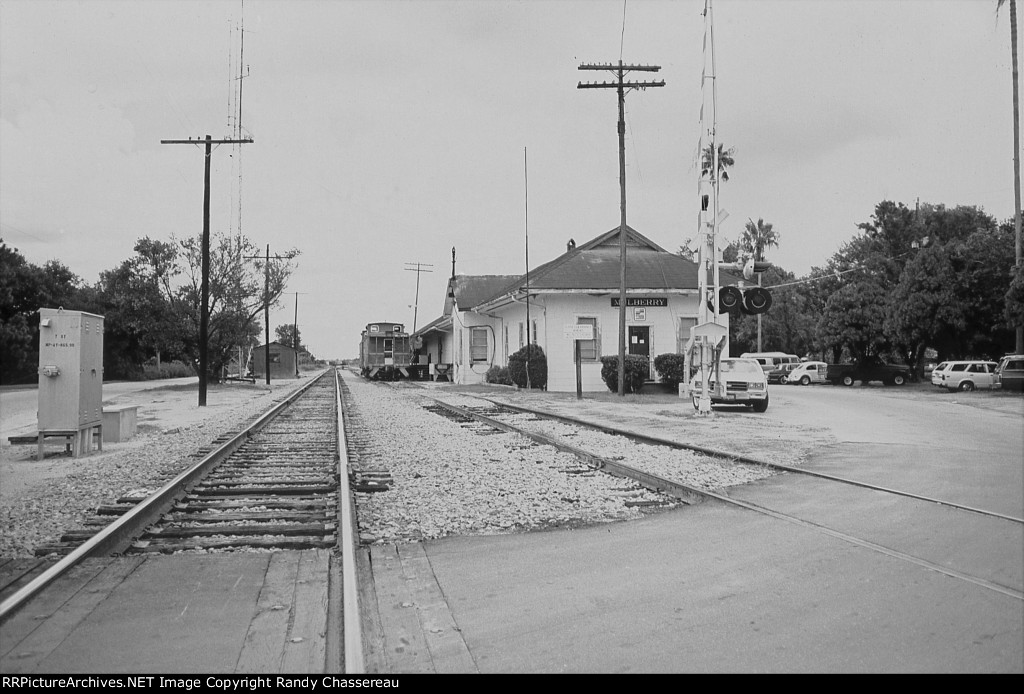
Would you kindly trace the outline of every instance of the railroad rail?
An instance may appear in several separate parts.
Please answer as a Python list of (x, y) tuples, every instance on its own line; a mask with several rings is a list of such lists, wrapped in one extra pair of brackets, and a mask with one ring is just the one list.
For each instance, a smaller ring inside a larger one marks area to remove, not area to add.
[(465, 395), (489, 402), (493, 407), (492, 412), (499, 414), (503, 411), (518, 412), (582, 427), (622, 437), (638, 443), (688, 450), (722, 460), (761, 466), (779, 471), (821, 478), (844, 484), (928, 502), (1024, 525), (1024, 518), (1021, 518), (945, 500), (820, 472), (766, 461), (739, 453), (726, 451), (667, 439), (587, 421), (581, 419), (521, 406), (506, 403), (478, 395)]
[(506, 413), (528, 414), (537, 419), (548, 419), (624, 437), (647, 444), (692, 450), (723, 461), (761, 465), (783, 471), (820, 477), (842, 484), (865, 488), (880, 492), (929, 502), (1022, 525), (1024, 520), (1003, 514), (839, 477), (761, 461), (743, 455), (666, 440), (530, 408), (516, 406), (471, 394), (459, 394), (459, 396), (486, 401), (489, 406), (478, 408), (461, 407), (429, 394), (423, 394), (439, 408), (459, 417), (471, 419), (498, 430), (517, 433), (575, 455), (596, 469), (618, 476), (630, 478), (655, 491), (670, 494), (691, 503), (696, 499), (712, 499), (814, 530), (885, 555), (915, 564), (1023, 601), (1024, 592), (893, 549), (850, 534), (753, 503), (650, 473), (617, 460), (612, 460), (567, 444), (555, 438), (496, 419)]

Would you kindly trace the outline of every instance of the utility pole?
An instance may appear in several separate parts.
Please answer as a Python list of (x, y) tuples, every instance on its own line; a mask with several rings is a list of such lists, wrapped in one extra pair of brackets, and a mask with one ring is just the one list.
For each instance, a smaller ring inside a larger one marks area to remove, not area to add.
[[(269, 307), (270, 303), (269, 296), (269, 277), (270, 261), (272, 257), (276, 260), (289, 260), (293, 258), (295, 254), (291, 254), (284, 256), (270, 256), (270, 245), (267, 243), (265, 256), (248, 256), (247, 259), (254, 260), (265, 260), (264, 318), (265, 320), (265, 346), (264, 350), (265, 360), (265, 382), (268, 387), (271, 383), (270, 372), (270, 350)], [(296, 304), (296, 317), (297, 315), (297, 302)]]
[(626, 326), (626, 192), (625, 188), (624, 99), (626, 89), (642, 89), (665, 86), (664, 80), (652, 82), (625, 81), (625, 74), (632, 71), (649, 72), (658, 72), (661, 66), (635, 65), (625, 65), (620, 59), (617, 64), (581, 64), (578, 70), (610, 70), (617, 77), (616, 82), (587, 83), (579, 82), (578, 89), (599, 88), (616, 88), (618, 96), (618, 130), (620, 186), (620, 209), (621, 213), (619, 238), (620, 254), (619, 328), (618, 353), (618, 394), (624, 397)]
[(531, 332), (529, 293), (530, 288), (529, 279), (529, 253), (528, 230), (528, 169), (527, 150), (524, 146), (524, 222), (525, 254), (525, 266), (526, 270), (525, 277), (526, 339), (525, 365), (526, 375), (525, 381), (527, 390), (531, 389), (532, 385), (530, 376)]
[[(412, 333), (415, 333), (417, 324), (418, 308), (418, 300), (420, 273), (425, 272), (433, 272), (433, 269), (425, 269), (428, 268), (432, 268), (433, 264), (423, 264), (418, 262), (416, 263), (406, 263), (407, 267), (403, 269), (410, 271), (414, 271), (417, 273), (416, 284), (416, 289), (414, 309), (414, 320)], [(416, 267), (408, 267), (413, 265)]]
[(208, 329), (209, 321), (209, 256), (210, 234), (209, 222), (210, 206), (210, 164), (213, 144), (245, 144), (254, 142), (251, 138), (241, 139), (228, 139), (212, 140), (210, 135), (206, 135), (204, 140), (195, 139), (181, 140), (161, 140), (161, 144), (187, 144), (196, 145), (205, 142), (205, 165), (202, 252), (202, 270), (199, 347), (199, 358), (200, 364), (198, 406), (203, 407), (207, 404)]
[(293, 328), (293, 347), (295, 351), (295, 373), (297, 378), (299, 374), (299, 349), (300, 345), (297, 319), (298, 297), (300, 293), (295, 291), (295, 306)]

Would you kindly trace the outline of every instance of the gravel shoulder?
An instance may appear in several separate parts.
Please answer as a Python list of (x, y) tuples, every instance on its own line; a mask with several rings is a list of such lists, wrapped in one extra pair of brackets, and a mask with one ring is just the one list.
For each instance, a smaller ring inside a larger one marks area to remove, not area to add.
[(38, 545), (54, 543), (66, 530), (80, 529), (97, 507), (134, 492), (154, 491), (195, 462), (191, 455), (223, 433), (237, 429), (310, 380), (306, 377), (293, 381), (275, 381), (270, 384), (219, 384), (208, 387), (207, 407), (198, 408), (196, 385), (171, 385), (105, 397), (104, 404), (139, 404), (137, 436), (125, 442), (104, 444), (103, 451), (73, 459), (51, 444), (44, 460), (36, 460), (36, 445), (10, 445), (5, 435), (0, 449), (0, 557), (29, 557)]

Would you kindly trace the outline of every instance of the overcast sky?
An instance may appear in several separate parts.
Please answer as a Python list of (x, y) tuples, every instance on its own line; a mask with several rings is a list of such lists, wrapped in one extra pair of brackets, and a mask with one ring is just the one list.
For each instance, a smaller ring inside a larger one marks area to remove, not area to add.
[[(531, 267), (561, 254), (570, 236), (580, 244), (620, 224), (615, 90), (579, 90), (577, 82), (604, 79), (605, 73), (580, 72), (580, 63), (627, 62), (659, 65), (666, 87), (631, 92), (626, 96), (627, 217), (628, 224), (672, 252), (697, 232), (703, 0), (528, 0), (153, 0), (0, 0), (0, 236), (36, 265), (56, 258), (89, 283), (133, 254), (136, 239), (196, 235), (202, 232), (203, 160), (201, 147), (161, 145), (159, 140), (233, 136), (237, 122), (240, 25), (245, 21), (241, 128), (254, 144), (219, 147), (213, 154), (211, 229), (216, 233), (242, 233), (272, 254), (294, 247), (302, 252), (282, 307), (271, 315), (271, 328), (293, 321), (297, 294), (302, 339), (320, 358), (353, 356), (364, 324), (379, 320), (413, 323), (418, 279), (418, 327), (440, 315), (454, 246), (459, 274), (514, 274), (524, 272), (527, 234)], [(980, 206), (1001, 221), (1013, 217), (1012, 85), (1008, 4), (996, 15), (996, 0), (716, 0), (714, 7), (717, 59), (719, 140), (736, 151), (730, 180), (722, 185), (723, 235), (735, 239), (748, 218), (773, 223), (781, 242), (768, 259), (801, 275), (826, 262), (883, 201)], [(423, 263), (432, 273), (406, 271), (409, 264)]]

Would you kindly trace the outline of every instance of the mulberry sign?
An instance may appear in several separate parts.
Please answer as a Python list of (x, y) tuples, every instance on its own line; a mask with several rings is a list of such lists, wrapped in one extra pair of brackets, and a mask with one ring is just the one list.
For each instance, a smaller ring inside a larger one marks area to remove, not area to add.
[[(626, 297), (626, 307), (667, 307), (667, 297), (646, 298), (636, 297)], [(618, 297), (611, 297), (611, 307), (619, 307), (620, 301)]]

